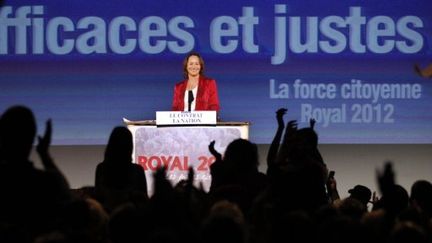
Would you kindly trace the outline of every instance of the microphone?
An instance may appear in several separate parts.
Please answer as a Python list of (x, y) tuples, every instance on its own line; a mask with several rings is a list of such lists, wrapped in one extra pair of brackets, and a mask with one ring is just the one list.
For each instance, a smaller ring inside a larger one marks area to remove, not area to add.
[(191, 111), (191, 105), (194, 100), (194, 98), (192, 90), (189, 90), (188, 93), (188, 111)]

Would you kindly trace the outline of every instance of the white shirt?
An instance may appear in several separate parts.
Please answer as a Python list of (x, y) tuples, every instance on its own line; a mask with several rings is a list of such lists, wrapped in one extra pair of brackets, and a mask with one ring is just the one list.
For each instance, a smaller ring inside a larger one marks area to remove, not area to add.
[[(192, 90), (192, 91), (194, 99), (191, 104), (191, 111), (194, 111), (196, 106), (196, 101), (198, 85), (193, 89)], [(185, 90), (184, 101), (184, 111), (188, 111), (188, 104), (189, 104), (188, 100), (188, 96), (189, 90)]]

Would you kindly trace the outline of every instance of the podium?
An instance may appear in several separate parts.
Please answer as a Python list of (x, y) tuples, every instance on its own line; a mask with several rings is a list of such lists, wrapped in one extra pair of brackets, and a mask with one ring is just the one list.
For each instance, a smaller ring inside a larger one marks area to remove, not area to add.
[(153, 195), (153, 174), (160, 166), (165, 166), (167, 170), (167, 177), (175, 186), (179, 181), (187, 179), (188, 171), (189, 167), (193, 167), (195, 172), (194, 182), (196, 186), (203, 186), (204, 190), (208, 191), (211, 183), (210, 166), (215, 159), (210, 153), (208, 147), (211, 141), (215, 140), (215, 149), (223, 155), (227, 146), (234, 140), (239, 138), (248, 139), (249, 135), (249, 122), (218, 122), (214, 125), (195, 125), (157, 126), (155, 120), (132, 121), (124, 119), (124, 121), (133, 136), (134, 149), (133, 152), (133, 162), (139, 164), (143, 167), (146, 174), (149, 195)]

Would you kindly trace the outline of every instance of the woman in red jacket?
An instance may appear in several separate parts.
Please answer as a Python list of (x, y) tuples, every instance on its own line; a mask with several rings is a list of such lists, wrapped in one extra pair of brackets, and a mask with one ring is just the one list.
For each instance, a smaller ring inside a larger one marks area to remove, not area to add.
[(192, 52), (184, 59), (183, 64), (184, 80), (175, 85), (172, 107), (172, 111), (193, 111), (214, 110), (218, 112), (220, 108), (216, 83), (215, 79), (208, 78), (203, 75), (204, 67), (204, 61), (198, 53)]

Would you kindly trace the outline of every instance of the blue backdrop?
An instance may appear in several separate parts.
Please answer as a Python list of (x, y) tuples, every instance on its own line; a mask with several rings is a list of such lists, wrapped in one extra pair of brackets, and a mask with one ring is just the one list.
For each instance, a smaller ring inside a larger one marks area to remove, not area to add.
[(174, 84), (182, 79), (182, 60), (187, 53), (193, 50), (201, 53), (205, 61), (206, 75), (217, 80), (221, 106), (221, 119), (228, 121), (251, 121), (250, 138), (255, 143), (270, 143), (276, 127), (274, 112), (280, 107), (288, 108), (287, 120), (298, 119), (300, 127), (307, 126), (310, 116), (317, 120), (316, 129), (320, 136), (320, 143), (432, 143), (432, 79), (418, 76), (413, 68), (416, 63), (423, 69), (432, 63), (431, 45), (432, 41), (432, 4), (429, 0), (343, 1), (252, 1), (234, 0), (228, 1), (154, 0), (62, 1), (51, 0), (37, 1), (21, 0), (7, 2), (0, 8), (0, 112), (15, 104), (24, 104), (32, 108), (36, 114), (41, 132), (46, 118), (54, 119), (54, 144), (105, 144), (112, 127), (122, 124), (122, 116), (132, 120), (154, 119), (157, 110), (170, 110)]

